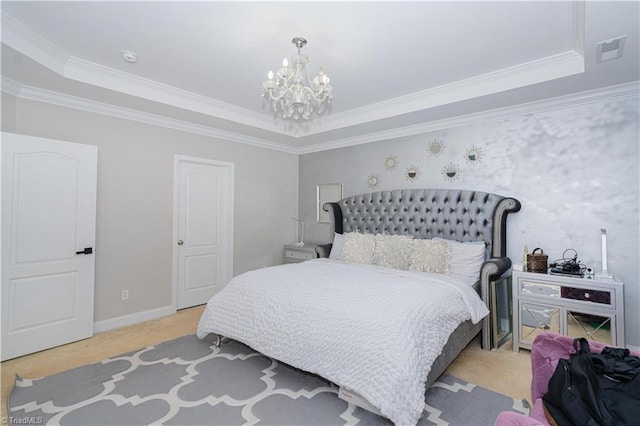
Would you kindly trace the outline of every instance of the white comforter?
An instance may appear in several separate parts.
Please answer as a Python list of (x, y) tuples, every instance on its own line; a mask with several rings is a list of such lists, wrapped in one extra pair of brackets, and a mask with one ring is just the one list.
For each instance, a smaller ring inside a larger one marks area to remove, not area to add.
[(284, 265), (247, 272), (232, 279), (224, 289), (210, 299), (198, 325), (197, 336), (202, 339), (210, 333), (216, 333), (241, 341), (262, 353), (298, 368), (314, 373), (361, 394), (397, 425), (417, 424), (424, 407), (425, 381), (435, 358), (439, 355), (450, 334), (462, 322), (470, 318), (475, 324), (488, 313), (487, 308), (471, 287), (445, 275), (401, 271), (367, 265), (359, 265), (324, 259), (318, 259), (296, 264)]

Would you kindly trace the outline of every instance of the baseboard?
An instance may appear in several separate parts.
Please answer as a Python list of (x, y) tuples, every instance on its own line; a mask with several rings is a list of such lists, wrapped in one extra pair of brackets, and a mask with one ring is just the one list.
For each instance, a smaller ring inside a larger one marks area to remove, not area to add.
[(97, 333), (111, 330), (151, 320), (171, 315), (176, 312), (174, 307), (172, 305), (153, 309), (104, 320), (94, 322), (94, 333)]
[(640, 346), (628, 345), (626, 345), (627, 348), (631, 350), (636, 352), (640, 352)]

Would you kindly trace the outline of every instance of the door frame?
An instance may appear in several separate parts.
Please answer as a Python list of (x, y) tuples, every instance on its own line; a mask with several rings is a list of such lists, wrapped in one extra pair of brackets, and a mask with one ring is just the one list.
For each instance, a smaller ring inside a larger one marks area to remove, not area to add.
[(225, 249), (228, 250), (226, 269), (229, 273), (228, 279), (231, 279), (233, 275), (234, 223), (234, 211), (235, 201), (234, 192), (235, 164), (231, 162), (222, 161), (177, 154), (174, 157), (173, 198), (173, 218), (172, 245), (173, 261), (172, 294), (172, 310), (177, 313), (178, 299), (178, 247), (177, 243), (178, 237), (179, 220), (180, 182), (180, 177), (179, 172), (181, 163), (193, 163), (227, 168), (229, 171), (229, 205), (226, 206), (229, 223), (229, 237)]

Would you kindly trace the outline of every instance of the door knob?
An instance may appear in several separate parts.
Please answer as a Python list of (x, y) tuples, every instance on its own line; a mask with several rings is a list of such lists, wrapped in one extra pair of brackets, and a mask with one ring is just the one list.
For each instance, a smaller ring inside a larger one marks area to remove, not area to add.
[(184, 241), (182, 240), (178, 240), (177, 244), (179, 245), (183, 245), (184, 243)]

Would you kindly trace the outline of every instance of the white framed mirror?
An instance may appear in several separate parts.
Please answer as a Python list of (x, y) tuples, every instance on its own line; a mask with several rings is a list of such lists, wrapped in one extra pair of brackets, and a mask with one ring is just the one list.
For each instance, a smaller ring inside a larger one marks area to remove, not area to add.
[(323, 205), (328, 202), (336, 202), (343, 198), (343, 185), (340, 183), (333, 183), (329, 184), (317, 184), (317, 222), (322, 223), (330, 223), (329, 213), (323, 210)]

